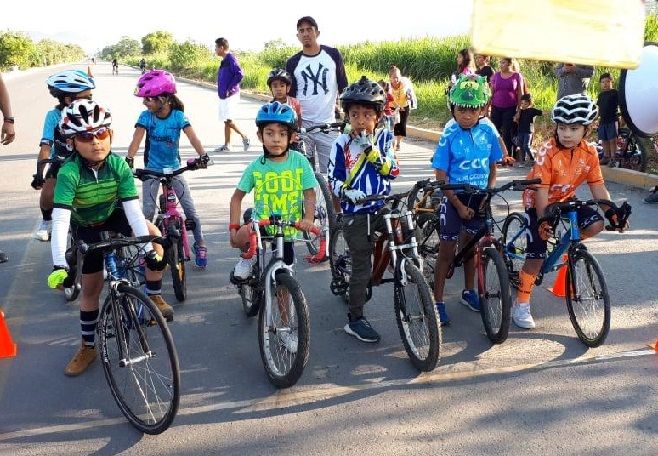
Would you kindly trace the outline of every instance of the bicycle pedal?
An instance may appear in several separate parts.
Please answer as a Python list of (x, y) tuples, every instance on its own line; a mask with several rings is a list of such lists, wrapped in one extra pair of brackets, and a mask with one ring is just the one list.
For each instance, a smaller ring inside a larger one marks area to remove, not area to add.
[(332, 279), (330, 286), (330, 287), (332, 294), (337, 295), (343, 295), (347, 292), (348, 288), (348, 283), (344, 281), (345, 280), (341, 277)]

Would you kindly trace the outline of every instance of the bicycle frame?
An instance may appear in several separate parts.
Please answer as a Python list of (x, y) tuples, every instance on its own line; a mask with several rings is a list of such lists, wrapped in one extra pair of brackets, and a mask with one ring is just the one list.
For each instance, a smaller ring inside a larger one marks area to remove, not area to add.
[(564, 263), (561, 262), (561, 258), (567, 251), (572, 244), (579, 243), (581, 239), (580, 232), (577, 221), (577, 211), (569, 211), (563, 219), (564, 220), (568, 220), (570, 225), (568, 231), (564, 233), (555, 246), (553, 250), (544, 261), (540, 272), (542, 275), (560, 268)]
[[(182, 215), (178, 209), (179, 201), (171, 183), (173, 178), (162, 178), (160, 179), (162, 191), (160, 198), (161, 198), (158, 215), (162, 217), (162, 222), (164, 230), (163, 233), (168, 233), (168, 228), (172, 222), (179, 221), (180, 235), (182, 238), (183, 247), (186, 261), (191, 257), (191, 251), (186, 228)], [(162, 204), (163, 200), (165, 203), (163, 208)]]

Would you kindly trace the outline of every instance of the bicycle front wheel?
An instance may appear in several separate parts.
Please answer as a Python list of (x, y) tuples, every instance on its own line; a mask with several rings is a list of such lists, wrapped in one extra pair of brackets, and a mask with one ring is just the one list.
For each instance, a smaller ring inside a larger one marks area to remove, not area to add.
[(159, 310), (144, 293), (127, 285), (120, 284), (115, 295), (118, 301), (112, 303), (112, 296), (108, 296), (102, 308), (97, 329), (105, 376), (114, 398), (124, 416), (140, 431), (150, 434), (160, 434), (170, 426), (177, 412), (180, 398), (180, 382), (178, 356), (169, 330)]
[(406, 286), (402, 284), (398, 277), (395, 281), (394, 302), (395, 316), (404, 347), (413, 365), (421, 371), (430, 371), (435, 368), (439, 358), (441, 339), (438, 317), (432, 298), (430, 289), (418, 268), (407, 260), (405, 267), (407, 278)]
[(511, 300), (508, 273), (499, 252), (492, 246), (484, 249), (484, 253), (478, 264), (479, 296), (481, 307), (481, 316), (487, 337), (495, 344), (500, 344), (507, 339), (509, 331), (511, 307)]
[[(271, 301), (261, 307), (258, 324), (260, 353), (266, 372), (271, 383), (278, 388), (286, 388), (295, 384), (301, 376), (308, 360), (310, 333), (309, 313), (307, 304), (299, 283), (287, 272), (276, 274), (276, 281), (269, 284)], [(266, 315), (270, 309), (271, 319)]]
[(509, 273), (510, 282), (514, 288), (518, 288), (519, 283), (518, 275), (525, 261), (525, 254), (527, 247), (527, 237), (525, 233), (528, 226), (524, 213), (515, 212), (507, 216), (502, 227), (502, 239), (505, 265)]
[(316, 225), (320, 230), (320, 235), (315, 235), (306, 231), (303, 232), (303, 236), (306, 241), (307, 248), (311, 255), (315, 255), (319, 253), (321, 249), (326, 247), (321, 242), (323, 237), (326, 237), (326, 233), (330, 233), (334, 225), (335, 217), (335, 213), (333, 205), (333, 200), (326, 180), (323, 175), (319, 173), (314, 173), (318, 184), (315, 188), (316, 192), (316, 206), (314, 220)]
[(580, 340), (588, 347), (597, 347), (603, 343), (610, 329), (610, 302), (606, 282), (597, 260), (587, 251), (581, 250), (570, 254), (565, 287), (565, 298), (571, 322)]
[(422, 273), (431, 289), (434, 288), (435, 267), (438, 256), (440, 243), (439, 234), (440, 227), (438, 215), (433, 212), (431, 213), (423, 213), (417, 216), (416, 239), (417, 237), (419, 255), (423, 258), (423, 268)]
[(167, 262), (171, 270), (172, 282), (174, 293), (178, 301), (181, 302), (185, 300), (187, 295), (185, 261), (185, 257), (182, 236), (186, 234), (182, 231), (181, 235), (174, 244), (170, 246), (167, 252), (168, 257)]

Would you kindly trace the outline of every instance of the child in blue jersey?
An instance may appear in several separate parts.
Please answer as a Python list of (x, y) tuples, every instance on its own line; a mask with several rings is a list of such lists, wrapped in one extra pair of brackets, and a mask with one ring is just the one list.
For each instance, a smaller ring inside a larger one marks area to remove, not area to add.
[[(275, 214), (282, 216), (284, 220), (299, 220), (300, 228), (304, 230), (310, 230), (315, 227), (314, 222), (317, 180), (307, 158), (301, 153), (290, 148), (293, 133), (297, 128), (297, 119), (294, 109), (289, 105), (273, 101), (262, 106), (256, 116), (259, 140), (263, 143), (264, 154), (251, 162), (243, 174), (231, 199), (229, 232), (231, 246), (245, 251), (248, 247), (251, 224), (241, 225), (241, 204), (244, 196), (254, 190), (254, 218), (261, 220)], [(256, 257), (249, 259), (240, 258), (233, 271), (233, 278), (240, 280), (248, 279), (251, 274), (251, 268)], [(286, 264), (292, 265), (294, 257), (292, 242), (284, 242), (284, 260)]]
[[(464, 183), (480, 188), (490, 188), (495, 185), (496, 175), (496, 164), (503, 156), (497, 133), (491, 125), (480, 120), (489, 98), (489, 91), (486, 81), (482, 76), (461, 76), (451, 89), (449, 97), (455, 122), (445, 129), (434, 154), (432, 163), (437, 181), (455, 184)], [(435, 287), (434, 292), (437, 309), (442, 325), (448, 325), (450, 320), (447, 314), (443, 297), (445, 281), (451, 263), (454, 257), (456, 244), (461, 235), (460, 245), (467, 243), (482, 225), (483, 219), (477, 216), (480, 201), (473, 201), (468, 194), (446, 190), (440, 208), (440, 245), (438, 263), (435, 273)], [(474, 287), (474, 259), (472, 255), (464, 264), (464, 274), (465, 288), (462, 292), (461, 301), (473, 311), (480, 311), (479, 297)]]
[[(126, 159), (132, 168), (134, 158), (145, 135), (146, 141), (144, 156), (145, 168), (160, 172), (167, 168), (174, 170), (181, 168), (179, 149), (180, 132), (185, 133), (194, 149), (202, 159), (205, 164), (210, 160), (184, 112), (184, 105), (176, 95), (176, 87), (173, 75), (163, 70), (150, 70), (139, 79), (135, 95), (143, 98), (147, 110), (141, 113), (136, 124), (132, 141), (129, 147)], [(200, 222), (189, 187), (182, 175), (173, 177), (173, 187), (185, 214), (186, 218), (194, 222), (194, 242), (195, 263), (198, 268), (203, 269), (207, 266), (207, 250)], [(160, 183), (158, 179), (151, 179), (143, 182), (143, 210), (147, 219), (152, 220), (155, 215), (157, 196)]]
[[(77, 99), (91, 99), (95, 85), (93, 77), (80, 70), (67, 70), (50, 76), (46, 81), (50, 94), (58, 100), (58, 104), (51, 110), (46, 113), (38, 157), (38, 160), (57, 159), (63, 161), (73, 154), (59, 130), (59, 124), (63, 109)], [(40, 207), (42, 214), (42, 220), (34, 235), (36, 239), (46, 242), (50, 239), (52, 225), (53, 197), (57, 174), (61, 165), (60, 161), (50, 164), (44, 179), (43, 172), (44, 166), (37, 166), (37, 173), (33, 175), (31, 186), (36, 190), (41, 190), (40, 199)]]
[(374, 246), (370, 234), (376, 232), (385, 232), (386, 228), (383, 216), (377, 212), (384, 203), (379, 201), (362, 204), (358, 201), (369, 195), (386, 195), (390, 193), (391, 185), (390, 181), (396, 177), (399, 172), (392, 150), (393, 138), (392, 132), (386, 129), (375, 130), (383, 114), (383, 110), (386, 99), (384, 91), (376, 82), (369, 80), (364, 76), (358, 82), (348, 86), (340, 97), (345, 114), (351, 126), (350, 134), (343, 134), (338, 137), (333, 145), (330, 156), (328, 170), (328, 180), (333, 193), (340, 198), (343, 215), (343, 232), (351, 253), (352, 263), (352, 273), (349, 284), (349, 305), (348, 322), (344, 328), (347, 333), (364, 342), (378, 342), (380, 338), (365, 317), (363, 313), (372, 266), (371, 257)]

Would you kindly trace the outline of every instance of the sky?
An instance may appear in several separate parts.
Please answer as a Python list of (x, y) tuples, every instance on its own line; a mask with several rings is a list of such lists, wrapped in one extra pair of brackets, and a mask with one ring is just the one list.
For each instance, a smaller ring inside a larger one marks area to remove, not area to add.
[[(173, 33), (175, 40), (181, 42), (189, 39), (206, 44), (214, 49), (214, 40), (221, 36), (226, 37), (234, 50), (261, 50), (266, 42), (278, 39), (293, 45), (299, 45), (295, 35), (297, 19), (308, 14), (316, 19), (320, 32), (319, 43), (330, 45), (357, 43), (367, 41), (396, 41), (401, 38), (422, 37), (439, 37), (468, 33), (473, 0), (438, 0), (432, 1), (410, 0), (386, 0), (363, 2), (356, 9), (354, 0), (287, 0), (271, 2), (248, 0), (243, 2), (186, 0), (132, 1), (121, 0), (79, 3), (80, 19), (73, 19), (72, 8), (66, 7), (57, 12), (57, 2), (38, 0), (9, 1), (10, 14), (0, 16), (0, 31), (20, 31), (28, 33), (34, 40), (49, 38), (60, 42), (79, 44), (90, 54), (117, 42), (124, 36), (139, 40), (148, 33), (161, 30)], [(93, 11), (83, 11), (85, 5), (96, 5)], [(222, 5), (231, 5), (226, 13), (222, 11)]]

